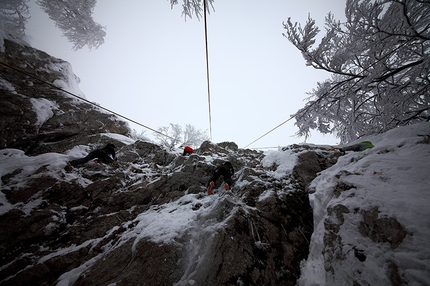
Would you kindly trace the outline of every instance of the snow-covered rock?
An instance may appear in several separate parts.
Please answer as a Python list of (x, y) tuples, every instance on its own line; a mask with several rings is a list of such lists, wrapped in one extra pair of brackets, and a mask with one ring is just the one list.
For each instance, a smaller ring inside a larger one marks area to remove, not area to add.
[[(84, 145), (93, 144), (98, 141), (98, 134), (108, 132), (124, 135), (128, 135), (130, 131), (125, 122), (101, 110), (96, 106), (78, 99), (85, 97), (78, 87), (79, 78), (74, 75), (70, 64), (60, 59), (54, 58), (43, 52), (5, 39), (6, 52), (0, 54), (0, 61), (11, 67), (0, 65), (1, 76), (0, 83), (1, 94), (0, 115), (0, 148), (15, 148), (23, 150), (29, 155), (35, 155), (50, 152), (62, 153), (75, 146), (78, 140)], [(71, 92), (73, 96), (63, 91)], [(60, 87), (62, 91), (53, 87)]]
[(323, 171), (311, 184), (311, 201), (314, 211), (314, 224), (315, 228), (311, 241), (309, 257), (302, 267), (302, 274), (299, 285), (430, 285), (430, 224), (428, 219), (430, 215), (430, 122), (401, 127), (380, 135), (367, 138), (373, 142), (376, 147), (357, 153), (349, 152), (338, 160), (337, 164)]

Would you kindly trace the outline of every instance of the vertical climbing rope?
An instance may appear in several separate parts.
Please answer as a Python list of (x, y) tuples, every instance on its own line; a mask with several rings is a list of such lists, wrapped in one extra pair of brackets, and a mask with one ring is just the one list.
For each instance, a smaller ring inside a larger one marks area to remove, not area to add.
[(212, 129), (211, 110), (211, 105), (210, 90), (210, 86), (209, 67), (208, 48), (207, 26), (207, 18), (206, 20), (207, 14), (207, 8), (206, 4), (207, 0), (203, 0), (204, 17), (205, 35), (205, 44), (206, 50), (205, 48), (206, 54), (206, 67), (207, 87), (208, 101), (209, 117), (210, 137), (211, 142), (212, 140)]

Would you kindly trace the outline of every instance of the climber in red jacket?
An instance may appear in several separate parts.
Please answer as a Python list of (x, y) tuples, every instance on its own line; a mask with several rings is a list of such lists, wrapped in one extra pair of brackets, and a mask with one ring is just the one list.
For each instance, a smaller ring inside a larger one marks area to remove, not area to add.
[(193, 153), (194, 153), (194, 151), (191, 147), (187, 146), (184, 148), (183, 155), (184, 156), (189, 155)]

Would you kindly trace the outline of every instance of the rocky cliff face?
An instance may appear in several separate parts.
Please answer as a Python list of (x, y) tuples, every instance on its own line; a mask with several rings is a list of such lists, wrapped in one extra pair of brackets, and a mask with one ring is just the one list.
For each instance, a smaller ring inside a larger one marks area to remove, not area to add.
[(70, 64), (62, 60), (52, 57), (41, 51), (6, 40), (5, 45), (5, 53), (0, 53), (0, 61), (14, 68), (0, 64), (1, 77), (0, 81), (1, 93), (0, 118), (0, 148), (16, 148), (24, 151), (28, 155), (36, 155), (49, 152), (57, 152), (61, 153), (79, 144), (91, 144), (97, 142), (97, 134), (105, 132), (112, 132), (124, 135), (129, 133), (126, 123), (105, 112), (66, 93), (58, 90), (42, 82), (43, 81), (67, 91), (72, 91), (79, 96), (83, 96), (78, 87), (79, 80), (73, 73)]
[[(0, 61), (12, 67), (0, 65), (0, 122), (1, 126), (0, 153), (1, 191), (0, 196), (0, 280), (2, 285), (295, 285), (298, 281), (303, 285), (317, 284), (326, 285), (371, 285), (375, 280), (399, 285), (407, 281), (408, 266), (395, 259), (381, 258), (381, 252), (371, 253), (372, 248), (389, 243), (393, 252), (401, 248), (405, 241), (422, 237), (393, 216), (380, 216), (388, 212), (385, 204), (377, 200), (371, 208), (359, 204), (374, 195), (361, 188), (367, 177), (360, 177), (367, 165), (364, 154), (345, 156), (338, 160), (340, 153), (321, 146), (294, 145), (275, 152), (266, 153), (240, 149), (233, 142), (213, 143), (205, 142), (191, 156), (182, 156), (180, 151), (168, 151), (154, 143), (131, 139), (126, 124), (115, 117), (15, 70), (19, 69), (57, 86), (76, 91), (77, 79), (72, 72), (69, 64), (36, 50), (6, 41), (6, 52), (0, 55)], [(90, 150), (104, 146), (109, 141), (117, 146), (118, 163), (112, 165), (89, 163), (82, 167), (69, 170), (63, 169), (69, 159), (87, 154)], [(232, 163), (236, 171), (232, 191), (225, 192), (218, 180), (214, 196), (207, 196), (205, 185), (216, 166), (227, 160)], [(427, 249), (414, 265), (415, 274), (428, 258)], [(389, 176), (376, 168), (372, 174), (387, 183)], [(398, 149), (375, 149), (375, 156), (383, 156)], [(355, 225), (353, 232), (346, 232), (344, 227)], [(372, 240), (371, 246), (361, 242)], [(352, 243), (351, 235), (359, 237)], [(425, 140), (420, 149), (429, 145)], [(429, 183), (423, 176), (422, 185)]]
[[(4, 197), (0, 221), (2, 228), (0, 281), (6, 285), (51, 285), (59, 282), (63, 285), (163, 285), (294, 285), (300, 274), (300, 261), (307, 258), (309, 241), (313, 230), (312, 215), (306, 187), (321, 169), (336, 162), (336, 158), (321, 150), (308, 150), (299, 145), (284, 152), (299, 156), (303, 162), (292, 169), (277, 171), (280, 163), (270, 162), (263, 166), (264, 153), (240, 149), (232, 142), (216, 144), (205, 142), (193, 155), (185, 157), (176, 152), (169, 152), (152, 142), (135, 141), (126, 137), (129, 131), (124, 123), (116, 118), (9, 67), (1, 66), (1, 156), (10, 162), (2, 173), (2, 193)], [(0, 55), (0, 61), (62, 88), (75, 85), (76, 79), (67, 63), (36, 50), (6, 41), (6, 53)], [(118, 147), (118, 161), (116, 165), (89, 164), (66, 172), (64, 168), (73, 148), (99, 147), (111, 141)], [(224, 192), (219, 188), (213, 196), (206, 196), (205, 185), (216, 166), (227, 160), (231, 161), (236, 171), (233, 192)]]

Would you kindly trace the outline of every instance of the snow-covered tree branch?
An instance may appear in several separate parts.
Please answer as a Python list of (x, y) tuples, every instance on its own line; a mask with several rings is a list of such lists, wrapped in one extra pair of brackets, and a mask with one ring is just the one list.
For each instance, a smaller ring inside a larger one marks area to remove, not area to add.
[(349, 0), (345, 9), (347, 21), (343, 23), (337, 22), (330, 13), (326, 18), (326, 33), (317, 47), (313, 48), (319, 30), (310, 16), (303, 29), (298, 23), (293, 24), (290, 18), (284, 25), (286, 30), (285, 37), (301, 51), (307, 65), (330, 72), (331, 78), (322, 83), (318, 83), (317, 88), (309, 93), (309, 102), (296, 115), (299, 136), (308, 136), (312, 128), (324, 133), (332, 133), (344, 143), (364, 135), (386, 131), (397, 126), (430, 119), (430, 3), (416, 0), (405, 1), (399, 0), (353, 1)]
[(90, 50), (94, 47), (97, 48), (104, 43), (104, 38), (106, 34), (105, 30), (106, 28), (95, 22), (92, 17), (93, 10), (96, 4), (97, 0), (76, 0), (72, 1), (62, 0), (55, 1), (47, 0), (38, 0), (37, 4), (41, 6), (44, 11), (48, 14), (50, 19), (54, 21), (56, 26), (60, 29), (70, 42), (73, 43), (73, 49), (76, 50), (83, 48), (86, 44)]
[[(94, 21), (92, 17), (94, 8), (98, 0), (37, 0), (36, 2), (49, 16), (49, 17), (73, 45), (73, 49), (77, 50), (86, 46), (90, 49), (97, 48), (103, 44), (106, 33), (106, 28)], [(3, 52), (3, 38), (14, 40), (25, 40), (26, 36), (25, 32), (26, 28), (26, 24), (29, 17), (29, 9), (28, 4), (29, 0), (0, 0), (0, 52)], [(183, 8), (182, 15), (191, 18), (194, 14), (199, 20), (202, 16), (203, 8), (203, 0), (183, 0), (182, 7)], [(214, 0), (205, 0), (207, 4), (206, 8), (209, 13), (209, 7), (213, 7)], [(171, 6), (177, 5), (179, 0), (170, 0)]]
[[(203, 7), (204, 6), (203, 1), (206, 1), (206, 8), (208, 13), (210, 12), (209, 7), (213, 8), (213, 4), (214, 0), (185, 0), (181, 1), (183, 2), (182, 6), (183, 10), (182, 15), (184, 15), (186, 19), (187, 17), (192, 18), (193, 14), (194, 15), (199, 19), (202, 17)], [(170, 0), (171, 6), (173, 9), (173, 6), (178, 4), (178, 0)]]
[(3, 44), (4, 38), (16, 40), (21, 40), (25, 38), (25, 26), (29, 17), (29, 9), (27, 3), (29, 0), (5, 0), (0, 2), (0, 52), (4, 52), (3, 48)]
[(202, 131), (197, 129), (193, 126), (189, 124), (186, 124), (184, 129), (178, 124), (174, 124), (170, 123), (170, 126), (162, 127), (158, 128), (158, 133), (153, 132), (155, 137), (160, 144), (172, 150), (177, 147), (191, 146), (192, 147), (198, 147), (203, 141), (208, 140), (208, 135), (207, 137), (206, 131)]

